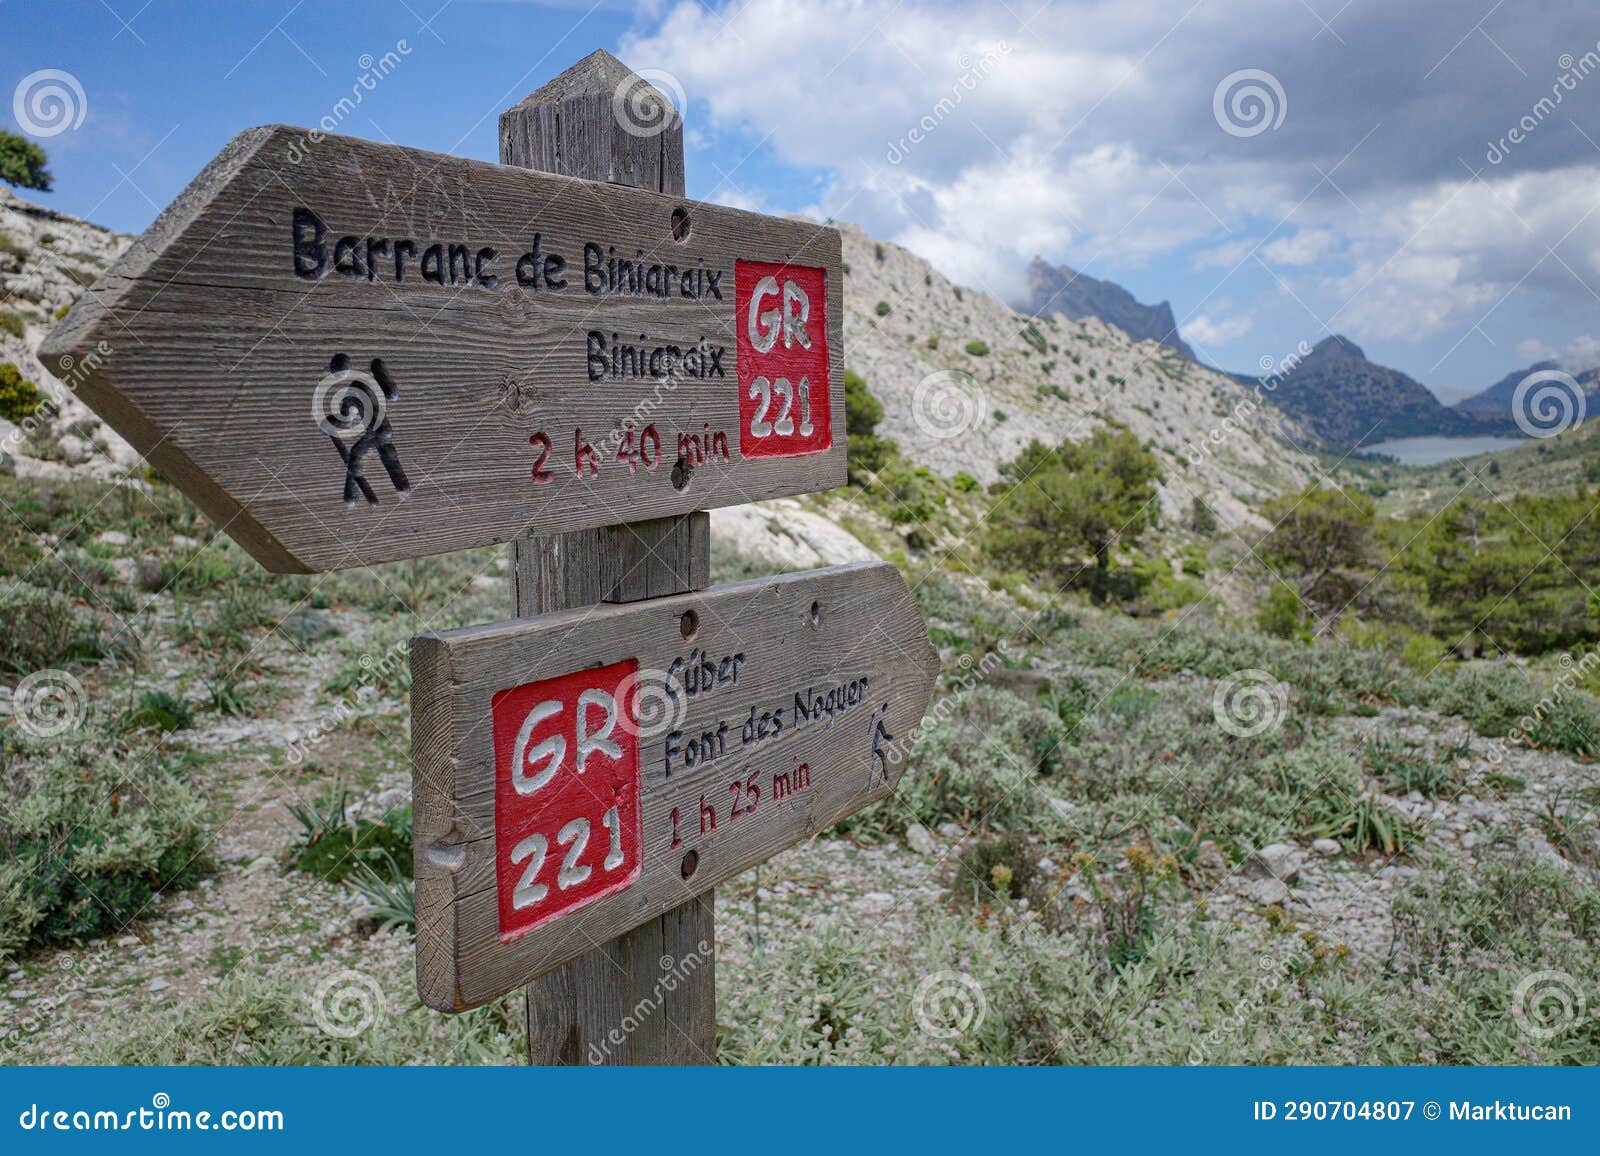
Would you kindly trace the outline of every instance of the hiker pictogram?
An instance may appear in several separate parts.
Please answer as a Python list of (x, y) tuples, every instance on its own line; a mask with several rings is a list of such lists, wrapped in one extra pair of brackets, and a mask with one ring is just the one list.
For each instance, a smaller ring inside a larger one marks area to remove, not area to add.
[(319, 381), (314, 396), (313, 412), (320, 429), (330, 437), (344, 464), (343, 500), (347, 506), (356, 506), (358, 490), (369, 505), (378, 505), (378, 499), (365, 475), (364, 458), (375, 449), (396, 492), (404, 499), (411, 489), (399, 459), (388, 414), (388, 406), (399, 393), (381, 358), (371, 359), (369, 372), (350, 368), (350, 359), (343, 353), (331, 358), (328, 374)]

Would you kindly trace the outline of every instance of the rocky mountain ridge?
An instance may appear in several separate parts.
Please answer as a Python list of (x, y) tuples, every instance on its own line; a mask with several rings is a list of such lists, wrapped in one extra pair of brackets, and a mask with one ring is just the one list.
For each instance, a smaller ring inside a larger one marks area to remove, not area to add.
[(1402, 372), (1370, 361), (1359, 346), (1344, 336), (1333, 335), (1317, 343), (1307, 355), (1286, 372), (1264, 380), (1276, 405), (1303, 425), (1318, 443), (1335, 450), (1351, 450), (1392, 439), (1431, 435), (1466, 436), (1488, 432), (1480, 422), (1441, 403), (1427, 387)]
[(1600, 396), (1600, 367), (1578, 370), (1558, 360), (1548, 359), (1510, 373), (1482, 391), (1458, 402), (1453, 407), (1456, 411), (1486, 424), (1499, 427), (1515, 426), (1515, 405), (1517, 390), (1524, 381), (1537, 374), (1564, 374), (1577, 384), (1587, 400)]
[[(985, 484), (1031, 439), (1081, 438), (1106, 421), (1125, 424), (1155, 448), (1166, 468), (1160, 503), (1174, 519), (1187, 513), (1195, 496), (1203, 498), (1226, 527), (1255, 521), (1254, 509), (1275, 493), (1296, 488), (1310, 478), (1310, 461), (1285, 445), (1283, 421), (1250, 390), (1154, 341), (1138, 341), (1096, 318), (1029, 317), (988, 295), (953, 285), (919, 257), (844, 223), (846, 367), (862, 374), (887, 410), (879, 432), (896, 440), (911, 461), (948, 477), (963, 472)], [(110, 477), (137, 463), (139, 457), (43, 368), (33, 353), (58, 316), (132, 239), (38, 206), (0, 189), (0, 307), (17, 317), (22, 334), (0, 333), (0, 362), (12, 362), (60, 408), (45, 439), (0, 424), (0, 467), (22, 475), (91, 474)]]
[(1197, 495), (1211, 507), (1224, 527), (1257, 523), (1256, 507), (1275, 494), (1299, 489), (1314, 475), (1311, 460), (1286, 442), (1306, 433), (1264, 402), (1261, 394), (1152, 340), (1139, 341), (1099, 318), (1031, 317), (991, 296), (951, 283), (925, 261), (901, 247), (876, 241), (854, 224), (839, 223), (845, 264), (846, 366), (863, 376), (886, 410), (878, 432), (895, 440), (911, 460), (949, 478), (960, 471), (985, 484), (1034, 437), (1046, 442), (1081, 439), (1106, 422), (1124, 423), (1160, 456), (1165, 471), (1159, 497), (1165, 520), (1182, 519)]
[(1026, 311), (1038, 316), (1050, 316), (1059, 313), (1073, 320), (1094, 317), (1121, 330), (1137, 341), (1152, 340), (1164, 345), (1190, 360), (1197, 360), (1195, 353), (1179, 334), (1170, 302), (1164, 301), (1151, 305), (1142, 304), (1125, 288), (1111, 281), (1100, 280), (1064, 265), (1053, 266), (1036, 255), (1028, 269), (1030, 294)]

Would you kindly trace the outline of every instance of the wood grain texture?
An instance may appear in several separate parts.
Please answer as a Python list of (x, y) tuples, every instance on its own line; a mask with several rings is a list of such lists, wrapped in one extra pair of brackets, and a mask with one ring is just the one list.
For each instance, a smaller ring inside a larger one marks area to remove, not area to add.
[[(269, 570), (322, 571), (480, 546), (525, 536), (651, 519), (844, 484), (845, 457), (840, 240), (833, 229), (684, 200), (677, 196), (274, 125), (241, 133), (83, 298), (40, 348), (44, 363)], [(800, 456), (745, 458), (741, 453), (734, 288), (737, 259), (825, 269), (831, 448)], [(407, 494), (372, 446), (360, 457), (375, 505), (347, 489), (343, 451), (320, 423), (316, 392), (342, 354), (356, 373), (381, 358), (395, 392), (383, 405), (391, 453), (403, 469)], [(584, 243), (650, 264), (721, 272), (721, 297), (593, 295), (584, 290)], [(589, 380), (588, 332), (647, 348), (722, 347), (724, 378), (633, 376)], [(342, 272), (297, 276), (293, 240), (297, 208), (316, 213), (327, 252), (343, 237), (413, 241), (416, 250), (396, 281), (390, 252), (344, 253)], [(520, 286), (514, 269), (538, 234), (541, 256), (562, 255), (567, 288)], [(656, 426), (661, 448), (654, 470), (615, 459), (628, 423)], [(464, 247), (456, 284), (422, 281), (419, 259), (433, 245)], [(709, 456), (675, 472), (680, 435), (725, 433), (728, 458)], [(569, 157), (584, 139), (551, 144), (511, 112), (508, 130), (519, 144)], [(631, 173), (671, 189), (682, 185), (655, 137), (653, 171)], [(489, 248), (495, 285), (466, 275), (466, 258)], [(599, 455), (597, 474), (575, 469), (579, 431)], [(534, 483), (541, 434), (549, 439), (548, 482)], [(688, 213), (688, 235), (674, 240), (673, 211)], [(601, 107), (592, 97), (573, 96), (593, 120)]]
[[(755, 580), (640, 603), (603, 606), (422, 636), (413, 641), (413, 735), (419, 986), (428, 1006), (454, 1011), (481, 1004), (653, 918), (888, 794), (900, 775), (898, 758), (874, 759), (878, 737), (904, 750), (929, 701), (937, 669), (936, 655), (904, 581), (888, 563), (866, 563)], [(672, 733), (653, 726), (640, 732), (642, 859), (637, 881), (506, 942), (500, 936), (495, 843), (496, 762), (490, 722), (495, 693), (574, 671), (636, 658), (642, 670), (664, 671), (694, 647), (715, 656), (745, 654), (737, 684), (683, 698), (670, 715), (679, 741), (729, 725), (731, 737), (723, 751), (695, 766), (667, 762)], [(860, 683), (867, 683), (846, 709), (801, 720), (793, 701)], [(738, 739), (751, 710), (786, 714), (783, 732), (745, 746)], [(730, 782), (755, 774), (764, 800), (737, 819), (729, 816)], [(781, 792), (773, 776), (807, 766), (809, 785)], [(715, 830), (703, 833), (697, 821), (703, 799), (719, 811)], [(673, 847), (672, 808), (679, 808), (679, 846)], [(695, 614), (693, 638), (684, 638), (684, 614)], [(685, 877), (685, 855), (695, 853), (695, 868)]]
[[(714, 892), (706, 892), (532, 980), (525, 990), (528, 1054), (534, 1064), (714, 1063), (716, 1010)], [(651, 189), (673, 197), (684, 195), (682, 123), (671, 105), (611, 55), (597, 50), (501, 116), (501, 164)], [(604, 528), (524, 537), (511, 543), (513, 614), (525, 617), (606, 601), (623, 602), (702, 589), (709, 583), (709, 517), (704, 512)], [(618, 101), (624, 113), (655, 113), (654, 134), (622, 131)], [(624, 1023), (634, 1028), (616, 1040)]]
[(694, 514), (556, 535), (538, 536), (513, 543), (512, 586), (515, 612), (520, 618), (600, 602), (628, 602), (704, 588), (709, 582), (709, 514)]

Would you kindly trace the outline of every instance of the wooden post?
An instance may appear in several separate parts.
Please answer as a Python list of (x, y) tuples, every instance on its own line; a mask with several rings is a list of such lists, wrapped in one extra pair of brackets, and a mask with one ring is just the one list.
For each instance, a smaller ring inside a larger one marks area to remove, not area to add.
[[(709, 891), (538, 979), (526, 988), (529, 1057), (532, 1064), (698, 1064), (715, 1062), (714, 898)], [(685, 192), (682, 123), (673, 106), (609, 53), (598, 50), (500, 116), (501, 163), (683, 196)], [(709, 579), (709, 515), (701, 513), (570, 533), (528, 537), (511, 544), (513, 614), (524, 617), (606, 601), (626, 602), (705, 588)]]

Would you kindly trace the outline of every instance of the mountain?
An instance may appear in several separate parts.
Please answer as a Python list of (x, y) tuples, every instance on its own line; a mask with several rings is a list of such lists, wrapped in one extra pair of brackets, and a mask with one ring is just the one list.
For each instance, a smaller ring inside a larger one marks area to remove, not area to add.
[(1163, 301), (1155, 305), (1144, 305), (1123, 287), (1112, 282), (1099, 280), (1065, 266), (1052, 266), (1036, 255), (1028, 270), (1030, 294), (1027, 312), (1043, 317), (1060, 313), (1073, 320), (1093, 317), (1114, 326), (1138, 341), (1153, 340), (1165, 345), (1190, 360), (1197, 360), (1191, 347), (1179, 336), (1170, 303)]
[(34, 354), (40, 342), (60, 316), (133, 239), (27, 201), (0, 186), (0, 365), (14, 365), (23, 379), (38, 386), (54, 412), (47, 423), (27, 422), (28, 431), (12, 423), (0, 411), (0, 473), (63, 478), (78, 473), (111, 478), (139, 462), (139, 456), (123, 439), (101, 423), (73, 393), (50, 376)]
[(877, 432), (896, 441), (910, 460), (948, 478), (961, 471), (986, 484), (997, 479), (999, 465), (1015, 456), (1031, 440), (1081, 439), (1109, 421), (1125, 424), (1163, 460), (1160, 504), (1167, 524), (1182, 523), (1196, 495), (1203, 497), (1224, 527), (1257, 523), (1256, 508), (1269, 497), (1304, 486), (1312, 477), (1310, 460), (1286, 442), (1306, 440), (1307, 434), (1248, 388), (1154, 340), (1140, 340), (1094, 316), (1071, 320), (1057, 312), (1037, 319), (985, 294), (953, 284), (917, 255), (892, 244), (878, 242), (857, 226), (836, 222), (843, 240), (846, 366), (861, 375), (886, 409)]
[(1484, 426), (1471, 417), (1445, 406), (1425, 386), (1402, 372), (1370, 362), (1359, 347), (1343, 336), (1328, 336), (1284, 375), (1260, 379), (1264, 388), (1278, 407), (1301, 423), (1320, 442), (1332, 449), (1347, 450), (1389, 439), (1431, 435), (1460, 436), (1486, 433)]
[[(897, 441), (910, 461), (950, 477), (962, 471), (987, 484), (1031, 440), (1080, 439), (1109, 420), (1125, 424), (1161, 456), (1166, 473), (1159, 500), (1170, 521), (1181, 522), (1198, 493), (1225, 527), (1256, 522), (1258, 505), (1281, 491), (1297, 489), (1312, 478), (1309, 459), (1285, 443), (1306, 434), (1231, 378), (1182, 358), (1170, 347), (1133, 338), (1099, 319), (1031, 318), (992, 297), (952, 284), (915, 254), (875, 240), (855, 225), (839, 224), (844, 246), (845, 365), (862, 375), (886, 409), (878, 432)], [(20, 335), (0, 325), (0, 362), (13, 362), (60, 407), (45, 437), (26, 438), (0, 417), (0, 471), (27, 476), (112, 475), (138, 462), (138, 456), (46, 371), (33, 352), (60, 312), (132, 239), (21, 200), (0, 188), (0, 296)], [(811, 553), (839, 553), (819, 545), (827, 528), (801, 525)], [(793, 538), (799, 514), (790, 505), (768, 504)]]
[(1590, 399), (1600, 395), (1600, 367), (1574, 372), (1556, 360), (1545, 360), (1507, 375), (1481, 392), (1456, 403), (1454, 409), (1487, 426), (1514, 426), (1513, 402), (1518, 386), (1532, 374), (1544, 372), (1565, 372), (1570, 374)]

